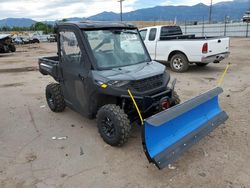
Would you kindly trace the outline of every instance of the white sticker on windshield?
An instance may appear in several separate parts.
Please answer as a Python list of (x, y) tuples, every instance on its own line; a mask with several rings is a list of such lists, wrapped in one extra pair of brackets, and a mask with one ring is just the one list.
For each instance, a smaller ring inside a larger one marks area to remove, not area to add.
[(137, 40), (137, 34), (128, 33), (130, 34), (126, 33), (125, 33), (122, 35), (122, 39), (125, 40)]

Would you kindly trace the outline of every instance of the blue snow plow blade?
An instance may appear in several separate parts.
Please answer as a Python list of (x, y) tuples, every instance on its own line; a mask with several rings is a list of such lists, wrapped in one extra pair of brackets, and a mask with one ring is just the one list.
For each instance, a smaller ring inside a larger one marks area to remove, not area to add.
[(212, 131), (218, 126), (226, 121), (228, 117), (226, 113), (220, 109), (218, 101), (218, 95), (223, 92), (222, 88), (218, 87), (198, 96), (181, 104), (175, 106), (167, 110), (161, 112), (145, 120), (143, 127), (142, 139), (143, 143), (144, 150), (150, 162), (153, 162), (160, 170), (173, 162), (184, 152)]

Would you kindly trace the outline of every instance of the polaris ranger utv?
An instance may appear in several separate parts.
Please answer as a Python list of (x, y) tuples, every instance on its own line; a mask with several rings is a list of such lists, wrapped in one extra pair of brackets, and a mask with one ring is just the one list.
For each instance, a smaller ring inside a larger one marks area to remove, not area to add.
[(97, 117), (97, 124), (99, 132), (104, 141), (113, 146), (121, 146), (126, 143), (129, 137), (132, 122), (137, 121), (141, 121), (142, 125), (142, 140), (145, 152), (150, 162), (152, 162), (160, 169), (172, 162), (183, 152), (227, 119), (227, 115), (219, 107), (217, 98), (218, 94), (222, 92), (222, 88), (216, 88), (191, 100), (179, 105), (180, 101), (178, 96), (174, 90), (175, 81), (169, 85), (170, 77), (166, 70), (165, 66), (157, 62), (152, 61), (137, 29), (133, 25), (122, 23), (96, 22), (81, 22), (79, 23), (60, 23), (57, 27), (57, 36), (58, 56), (39, 58), (39, 69), (42, 74), (46, 75), (50, 75), (59, 83), (51, 83), (46, 88), (46, 96), (48, 105), (51, 110), (55, 112), (62, 112), (66, 106), (81, 114), (90, 118)]

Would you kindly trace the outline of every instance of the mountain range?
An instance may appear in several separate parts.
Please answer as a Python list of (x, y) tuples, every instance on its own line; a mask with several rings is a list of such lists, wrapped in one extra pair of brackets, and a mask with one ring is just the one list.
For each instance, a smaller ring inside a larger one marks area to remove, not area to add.
[[(200, 3), (193, 6), (158, 6), (150, 8), (140, 9), (134, 11), (128, 12), (123, 14), (124, 21), (149, 21), (176, 20), (180, 22), (189, 21), (197, 21), (208, 20), (209, 6), (204, 4)], [(235, 0), (233, 1), (227, 1), (218, 3), (213, 5), (212, 12), (212, 20), (220, 22), (224, 20), (226, 15), (231, 20), (241, 20), (242, 17), (245, 11), (249, 9), (250, 5), (248, 0)], [(108, 12), (102, 12), (102, 13), (86, 18), (80, 18), (76, 17), (72, 18), (66, 18), (67, 20), (72, 21), (90, 20), (97, 21), (119, 21), (120, 17), (120, 13)], [(12, 26), (23, 27), (29, 27), (37, 21), (31, 19), (25, 18), (8, 18), (0, 20), (0, 27), (5, 26), (14, 27)], [(47, 23), (53, 24), (56, 21), (51, 21)]]

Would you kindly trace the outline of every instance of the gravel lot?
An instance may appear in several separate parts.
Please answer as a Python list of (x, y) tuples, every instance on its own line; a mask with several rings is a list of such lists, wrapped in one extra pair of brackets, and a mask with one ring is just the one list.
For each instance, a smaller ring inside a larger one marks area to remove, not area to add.
[[(47, 188), (62, 187), (66, 188), (99, 187), (122, 187), (126, 188), (143, 187), (188, 187), (238, 188), (250, 187), (250, 131), (249, 126), (250, 114), (250, 39), (231, 39), (231, 57), (220, 64), (212, 64), (206, 67), (200, 67), (192, 66), (187, 73), (177, 74), (170, 71), (172, 78), (178, 78), (176, 89), (183, 101), (193, 97), (216, 86), (218, 77), (223, 71), (228, 61), (232, 64), (223, 84), (224, 92), (220, 98), (221, 105), (231, 118), (225, 123), (183, 155), (174, 165), (177, 169), (165, 169), (160, 171), (148, 162), (142, 149), (139, 127), (133, 127), (131, 138), (123, 148), (114, 148), (104, 143), (98, 134), (95, 120), (89, 120), (68, 109), (61, 113), (54, 113), (49, 110), (45, 100), (44, 89), (48, 83), (53, 81), (52, 78), (43, 76), (37, 71), (37, 57), (56, 55), (56, 44), (48, 43), (20, 46), (15, 54), (0, 54), (0, 188)], [(67, 136), (67, 140), (52, 140), (52, 136)]]

